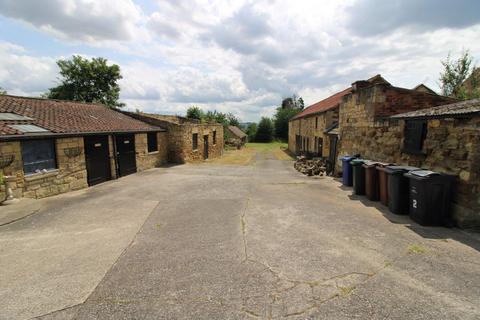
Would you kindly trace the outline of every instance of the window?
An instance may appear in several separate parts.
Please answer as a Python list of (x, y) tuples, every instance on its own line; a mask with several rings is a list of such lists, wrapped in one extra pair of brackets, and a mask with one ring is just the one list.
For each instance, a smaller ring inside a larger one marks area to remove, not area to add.
[(213, 131), (213, 138), (212, 136), (213, 141), (213, 145), (217, 144), (216, 143), (216, 131)]
[(422, 120), (407, 120), (405, 123), (403, 152), (413, 154), (422, 154), (423, 144), (427, 134), (427, 125), (426, 121)]
[(318, 129), (318, 117), (316, 117), (315, 120), (315, 129)]
[(43, 170), (50, 170), (56, 168), (55, 141), (50, 139), (51, 140), (36, 140), (26, 141), (22, 142), (22, 151), (23, 165), (25, 174), (31, 174), (39, 172)]
[(148, 151), (149, 153), (158, 151), (158, 146), (157, 133), (155, 132), (150, 132), (152, 133), (147, 133), (147, 137)]
[(196, 133), (192, 134), (192, 148), (193, 150), (197, 150), (198, 148), (198, 135), (199, 134)]

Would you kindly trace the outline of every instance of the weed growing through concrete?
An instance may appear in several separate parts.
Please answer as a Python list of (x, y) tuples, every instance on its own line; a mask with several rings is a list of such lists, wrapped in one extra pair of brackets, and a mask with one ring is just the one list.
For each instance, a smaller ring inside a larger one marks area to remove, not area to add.
[(415, 244), (416, 245), (410, 245), (408, 248), (408, 254), (419, 254), (427, 252), (425, 251), (427, 250), (423, 247)]

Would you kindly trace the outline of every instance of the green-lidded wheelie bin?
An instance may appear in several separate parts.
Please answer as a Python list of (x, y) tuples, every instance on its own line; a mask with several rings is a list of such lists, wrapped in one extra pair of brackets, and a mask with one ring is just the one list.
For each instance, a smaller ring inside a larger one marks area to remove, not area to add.
[(389, 209), (392, 213), (399, 214), (405, 214), (405, 215), (409, 213), (409, 182), (408, 178), (404, 176), (405, 173), (416, 170), (421, 170), (417, 167), (403, 166), (387, 166), (385, 169), (388, 175), (388, 205)]
[(405, 174), (404, 176), (409, 179), (409, 213), (412, 220), (424, 226), (445, 226), (449, 227), (454, 226), (450, 212), (451, 208), (451, 202), (453, 185), (455, 180), (455, 176), (448, 175), (427, 170), (417, 170)]
[(354, 159), (349, 163), (351, 163), (353, 171), (353, 186), (354, 194), (357, 195), (365, 195), (365, 169), (362, 165), (369, 160), (361, 159)]

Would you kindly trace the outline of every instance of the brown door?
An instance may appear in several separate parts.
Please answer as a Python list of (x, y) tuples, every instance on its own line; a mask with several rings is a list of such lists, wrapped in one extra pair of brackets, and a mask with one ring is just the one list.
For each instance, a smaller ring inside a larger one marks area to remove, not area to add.
[(109, 147), (108, 136), (86, 136), (84, 139), (85, 157), (86, 161), (87, 177), (88, 184), (91, 186), (100, 183), (104, 182), (111, 179), (111, 173), (109, 151)]
[(134, 134), (121, 134), (115, 136), (116, 149), (117, 153), (118, 173), (120, 177), (128, 175), (137, 172), (136, 163), (135, 140)]

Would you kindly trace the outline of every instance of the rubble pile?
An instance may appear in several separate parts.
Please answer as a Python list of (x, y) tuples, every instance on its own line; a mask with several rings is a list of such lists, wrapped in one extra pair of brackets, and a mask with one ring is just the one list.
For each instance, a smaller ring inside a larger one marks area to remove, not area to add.
[(306, 175), (311, 176), (321, 176), (326, 175), (326, 161), (321, 158), (314, 158), (310, 160), (305, 157), (301, 156), (302, 157), (297, 157), (297, 159), (294, 164), (294, 168), (298, 171)]

